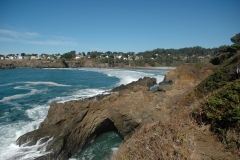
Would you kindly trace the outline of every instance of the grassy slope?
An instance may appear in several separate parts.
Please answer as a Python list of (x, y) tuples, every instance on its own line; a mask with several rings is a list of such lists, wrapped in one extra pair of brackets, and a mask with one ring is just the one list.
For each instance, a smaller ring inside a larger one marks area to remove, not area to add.
[[(202, 98), (205, 100), (194, 110), (193, 114), (199, 124), (201, 123), (210, 124), (210, 130), (216, 133), (219, 139), (222, 143), (226, 144), (227, 149), (234, 150), (239, 150), (240, 146), (240, 77), (237, 76), (236, 71), (237, 67), (240, 66), (240, 52), (236, 51), (231, 57), (229, 57), (222, 61), (217, 70), (209, 77), (200, 84), (194, 91), (195, 99), (198, 98), (198, 99)], [(225, 55), (225, 52), (221, 53)]]
[[(236, 75), (236, 70), (237, 66), (240, 66), (240, 52), (236, 50), (230, 50), (232, 54), (229, 54), (229, 49), (221, 51), (223, 52), (216, 56), (221, 57), (217, 67), (213, 74), (200, 83), (193, 91), (182, 96), (181, 100), (175, 104), (171, 105), (178, 105), (172, 111), (170, 115), (170, 120), (164, 122), (159, 120), (158, 122), (144, 126), (128, 140), (126, 140), (115, 155), (113, 155), (112, 159), (162, 159), (239, 159), (240, 137), (239, 127), (240, 121), (240, 107), (239, 103), (240, 99), (240, 81)], [(226, 51), (228, 56), (221, 56), (221, 54), (225, 54)]]

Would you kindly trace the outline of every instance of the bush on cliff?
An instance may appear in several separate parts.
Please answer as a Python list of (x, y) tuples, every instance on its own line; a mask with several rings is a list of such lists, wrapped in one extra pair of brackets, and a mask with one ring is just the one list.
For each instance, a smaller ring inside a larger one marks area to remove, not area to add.
[[(240, 58), (239, 45), (235, 44), (230, 47), (224, 47), (217, 56), (210, 61), (214, 64), (220, 64), (213, 74), (200, 83), (194, 91), (187, 97), (193, 101), (193, 99), (198, 100), (200, 103), (199, 108), (195, 109), (193, 113), (194, 118), (200, 123), (205, 123), (210, 124), (212, 131), (217, 134), (220, 140), (227, 145), (228, 148), (240, 148), (240, 85), (240, 78), (237, 74), (236, 70), (240, 65)], [(199, 100), (202, 99), (202, 101)]]
[(240, 33), (237, 34), (231, 38), (231, 41), (234, 43), (240, 43)]
[(218, 65), (222, 63), (226, 60), (231, 57), (237, 53), (237, 49), (238, 51), (240, 48), (240, 43), (235, 43), (237, 44), (233, 44), (232, 46), (221, 46), (219, 50), (219, 52), (215, 57), (210, 60), (211, 63), (215, 65)]

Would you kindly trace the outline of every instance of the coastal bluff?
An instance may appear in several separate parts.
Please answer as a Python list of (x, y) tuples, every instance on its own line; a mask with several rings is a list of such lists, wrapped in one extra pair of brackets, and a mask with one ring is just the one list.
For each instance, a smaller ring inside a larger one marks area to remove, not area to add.
[[(194, 72), (194, 65), (188, 64), (184, 64), (166, 74), (164, 81), (160, 84), (156, 84), (156, 79), (147, 77), (142, 78), (127, 85), (122, 85), (111, 90), (109, 95), (98, 96), (82, 100), (71, 101), (63, 103), (52, 103), (49, 109), (48, 114), (44, 121), (40, 124), (39, 128), (23, 135), (18, 138), (17, 143), (20, 146), (24, 145), (25, 146), (40, 145), (47, 142), (46, 146), (40, 150), (46, 154), (35, 159), (67, 159), (77, 153), (86, 145), (95, 139), (99, 134), (112, 130), (116, 131), (126, 140), (128, 139), (143, 126), (160, 120), (165, 121), (169, 119), (169, 115), (173, 106), (171, 106), (171, 102), (180, 99), (182, 95), (188, 92), (192, 89), (204, 79), (212, 73), (211, 70), (205, 70), (201, 72)], [(148, 90), (153, 86), (159, 87), (153, 92)]]
[[(22, 59), (24, 60), (0, 60), (0, 69), (4, 69), (23, 68), (78, 68), (82, 67), (99, 68), (109, 68), (109, 65), (106, 63), (100, 63), (91, 59), (77, 60), (37, 60), (33, 59), (31, 60), (26, 59)], [(121, 68), (128, 67), (128, 65), (124, 65), (123, 64), (116, 66)]]

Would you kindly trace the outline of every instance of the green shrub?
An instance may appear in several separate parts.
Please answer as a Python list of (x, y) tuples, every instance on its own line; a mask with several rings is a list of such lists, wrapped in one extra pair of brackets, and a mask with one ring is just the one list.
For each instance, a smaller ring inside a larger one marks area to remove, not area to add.
[(203, 109), (203, 111), (211, 122), (213, 126), (213, 127), (217, 127), (226, 128), (233, 126), (236, 126), (240, 124), (240, 81), (236, 81), (229, 84), (218, 91), (212, 94), (205, 103)]
[(215, 57), (210, 60), (210, 64), (211, 63), (215, 65), (218, 65), (224, 62), (225, 60), (234, 55), (234, 53), (230, 52), (225, 52), (221, 53), (220, 51), (220, 53), (215, 56)]
[[(235, 52), (229, 52), (230, 50), (229, 49), (225, 50), (227, 51), (216, 56), (220, 59), (211, 59), (221, 63), (211, 76), (207, 78), (198, 85), (194, 92), (197, 98), (204, 98), (204, 102), (200, 105), (198, 109), (193, 111), (193, 115), (197, 121), (197, 122), (201, 123), (202, 122), (209, 123), (213, 132), (217, 134), (220, 140), (227, 145), (227, 148), (235, 147), (236, 146), (240, 146), (240, 80), (237, 75), (236, 72), (237, 67), (240, 65), (240, 53), (238, 53), (236, 49)], [(236, 44), (234, 47), (230, 49), (234, 50), (233, 48), (237, 46)]]

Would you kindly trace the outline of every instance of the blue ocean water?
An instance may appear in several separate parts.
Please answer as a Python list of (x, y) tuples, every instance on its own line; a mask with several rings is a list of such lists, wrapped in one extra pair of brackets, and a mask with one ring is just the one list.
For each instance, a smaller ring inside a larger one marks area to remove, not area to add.
[[(158, 82), (162, 81), (165, 74), (170, 70), (162, 70), (158, 69), (151, 70), (147, 69), (137, 70), (109, 69), (95, 69), (91, 68), (77, 69), (36, 69), (16, 68), (18, 69), (4, 70), (0, 70), (0, 160), (16, 158), (26, 160), (30, 160), (45, 154), (44, 150), (44, 146), (39, 146), (37, 145), (29, 147), (18, 147), (15, 142), (19, 136), (27, 132), (37, 129), (39, 124), (44, 120), (47, 115), (49, 107), (52, 102), (56, 102), (63, 103), (67, 101), (90, 97), (107, 91), (116, 86), (129, 83), (137, 80), (146, 76), (157, 78)], [(100, 159), (108, 157), (111, 153), (115, 151), (121, 143), (122, 139), (116, 132), (109, 132), (100, 136), (92, 143), (70, 159)]]

